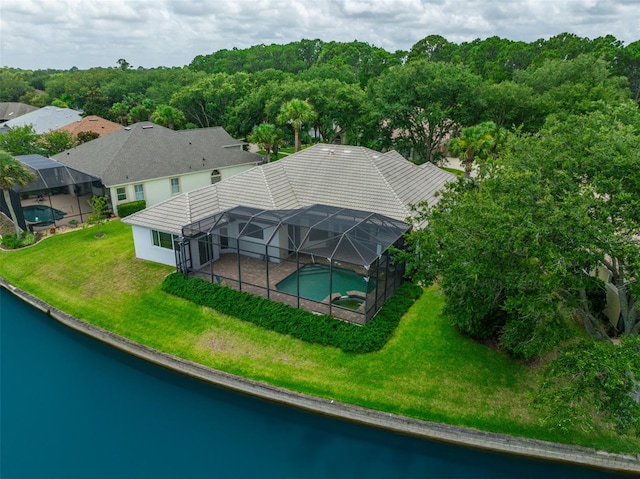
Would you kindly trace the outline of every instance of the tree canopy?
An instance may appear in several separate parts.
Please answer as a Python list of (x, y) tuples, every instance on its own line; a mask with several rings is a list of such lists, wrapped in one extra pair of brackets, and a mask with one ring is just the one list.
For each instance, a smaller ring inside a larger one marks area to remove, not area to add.
[(10, 154), (0, 149), (0, 189), (2, 189), (3, 195), (16, 231), (16, 235), (19, 240), (22, 234), (11, 198), (10, 190), (16, 187), (28, 185), (35, 178), (30, 169), (17, 160)]
[[(538, 135), (514, 134), (509, 138), (498, 159), (488, 161), (476, 181), (463, 180), (449, 187), (436, 207), (429, 209), (424, 206), (419, 210), (428, 226), (410, 234), (407, 257), (414, 278), (430, 283), (438, 279), (447, 297), (445, 310), (459, 330), (479, 338), (497, 338), (507, 351), (518, 357), (530, 358), (556, 345), (564, 336), (573, 319), (578, 318), (592, 336), (605, 340), (610, 335), (637, 335), (640, 331), (638, 309), (640, 266), (640, 146), (640, 118), (634, 105), (628, 103), (609, 111), (570, 116), (563, 120), (551, 117)], [(619, 297), (620, 315), (609, 322), (602, 314), (603, 297), (609, 288)]]

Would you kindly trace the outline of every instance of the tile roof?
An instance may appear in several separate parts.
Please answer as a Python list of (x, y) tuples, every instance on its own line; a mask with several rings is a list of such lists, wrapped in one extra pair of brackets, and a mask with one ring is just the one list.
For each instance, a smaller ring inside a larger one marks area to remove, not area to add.
[(58, 129), (68, 132), (75, 136), (82, 132), (94, 132), (101, 136), (103, 136), (120, 130), (124, 128), (124, 126), (105, 119), (98, 116), (92, 115), (83, 118), (77, 121), (64, 126)]
[(221, 127), (176, 131), (148, 122), (141, 122), (83, 144), (53, 156), (56, 160), (87, 172), (100, 178), (107, 187), (158, 178), (173, 176), (243, 164), (262, 162), (262, 157), (238, 148), (244, 143), (234, 139)]
[(9, 128), (31, 124), (36, 132), (40, 134), (57, 129), (81, 119), (80, 112), (66, 108), (60, 108), (52, 106), (48, 106), (30, 112), (8, 121), (2, 124), (2, 128)]
[(381, 153), (362, 147), (319, 144), (275, 162), (262, 165), (215, 184), (180, 195), (148, 208), (124, 219), (125, 223), (180, 234), (182, 226), (216, 213), (239, 205), (267, 209), (288, 209), (320, 204), (374, 212), (403, 221), (412, 216), (410, 205), (424, 200), (433, 205), (437, 200), (435, 193), (447, 183), (457, 178), (453, 175), (432, 165), (416, 166), (394, 151)]

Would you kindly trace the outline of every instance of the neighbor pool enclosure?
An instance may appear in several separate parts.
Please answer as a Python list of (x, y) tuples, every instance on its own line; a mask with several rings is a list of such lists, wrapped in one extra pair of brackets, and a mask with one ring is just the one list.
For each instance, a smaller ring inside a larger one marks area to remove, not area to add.
[(390, 247), (402, 248), (404, 235), (410, 228), (409, 224), (376, 213), (322, 205), (314, 205), (305, 208), (285, 210), (269, 210), (240, 206), (215, 214), (182, 228), (182, 236), (175, 241), (177, 270), (185, 274), (194, 274), (224, 285), (321, 314), (326, 314), (363, 325), (374, 316), (387, 299), (403, 281), (404, 265), (394, 263)]
[[(74, 219), (80, 223), (86, 220), (91, 211), (88, 201), (93, 195), (99, 196), (104, 195), (104, 189), (98, 178), (67, 166), (50, 158), (39, 155), (26, 155), (15, 157), (31, 170), (34, 180), (24, 187), (16, 187), (10, 190), (11, 200), (19, 225), (23, 230), (30, 229), (36, 229), (65, 224)], [(10, 218), (10, 213), (2, 195), (0, 195), (0, 210)]]

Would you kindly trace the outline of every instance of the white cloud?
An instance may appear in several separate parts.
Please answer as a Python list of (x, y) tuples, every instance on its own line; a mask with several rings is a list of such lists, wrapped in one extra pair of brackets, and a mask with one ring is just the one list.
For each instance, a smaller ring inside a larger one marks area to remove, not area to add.
[(529, 42), (567, 32), (590, 38), (611, 34), (627, 44), (640, 39), (640, 23), (637, 19), (638, 0), (533, 0), (511, 1), (485, 0), (328, 0), (321, 1), (283, 0), (236, 0), (232, 3), (201, 0), (0, 0), (0, 65), (24, 68), (88, 68), (92, 66), (115, 66), (118, 58), (126, 58), (133, 66), (185, 66), (197, 55), (208, 54), (220, 49), (243, 48), (258, 44), (286, 43), (306, 38), (327, 41), (363, 41), (390, 51), (405, 50), (427, 35), (438, 34), (455, 43), (494, 36)]

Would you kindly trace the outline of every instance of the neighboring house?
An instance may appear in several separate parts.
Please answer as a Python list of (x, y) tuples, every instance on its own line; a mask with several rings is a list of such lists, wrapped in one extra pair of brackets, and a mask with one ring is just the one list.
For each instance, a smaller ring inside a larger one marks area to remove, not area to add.
[(64, 126), (57, 130), (70, 132), (73, 136), (77, 136), (79, 133), (90, 132), (96, 133), (101, 137), (120, 130), (124, 128), (121, 124), (116, 123), (94, 115), (85, 117), (77, 121)]
[(0, 124), (5, 122), (19, 117), (23, 115), (39, 109), (38, 107), (33, 106), (22, 103), (16, 102), (0, 102)]
[[(402, 280), (403, 266), (393, 264), (391, 246), (401, 247), (403, 236), (412, 226), (410, 218), (415, 214), (411, 206), (424, 201), (433, 205), (437, 200), (437, 192), (457, 177), (431, 164), (415, 165), (394, 151), (380, 153), (364, 147), (318, 144), (275, 162), (262, 165), (222, 182), (183, 194), (125, 218), (123, 222), (132, 225), (136, 257), (175, 266), (183, 273), (195, 273), (237, 288), (290, 304), (293, 296), (295, 306), (329, 314), (362, 324), (370, 319)], [(339, 293), (332, 289), (311, 300), (300, 291), (292, 296), (280, 292), (281, 282), (309, 263), (328, 269), (331, 277), (336, 269), (346, 269), (374, 288), (358, 292), (354, 286)], [(334, 301), (353, 294), (364, 301), (354, 312), (334, 305)]]
[(56, 160), (100, 178), (108, 190), (112, 207), (116, 212), (118, 204), (145, 199), (147, 206), (152, 206), (175, 195), (218, 182), (262, 163), (263, 157), (243, 150), (246, 143), (234, 139), (221, 127), (176, 131), (148, 122), (140, 122), (55, 155)]
[(41, 134), (58, 129), (71, 123), (81, 120), (80, 112), (66, 108), (60, 108), (52, 106), (48, 106), (30, 112), (8, 121), (0, 125), (0, 132), (5, 132), (9, 129), (18, 126), (32, 125), (36, 133)]

